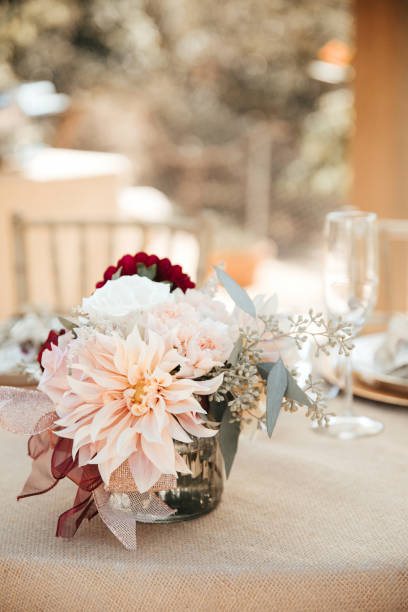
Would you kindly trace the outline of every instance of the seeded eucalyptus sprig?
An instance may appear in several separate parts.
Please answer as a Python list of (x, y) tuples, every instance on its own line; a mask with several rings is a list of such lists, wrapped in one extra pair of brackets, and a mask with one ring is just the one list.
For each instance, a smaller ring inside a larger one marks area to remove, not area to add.
[(326, 320), (321, 312), (315, 313), (311, 308), (307, 315), (286, 316), (286, 320), (289, 324), (289, 329), (282, 328), (282, 317), (275, 315), (265, 317), (260, 315), (259, 319), (262, 320), (265, 326), (264, 336), (270, 335), (268, 339), (273, 340), (288, 338), (293, 339), (298, 349), (301, 349), (304, 344), (308, 339), (312, 339), (314, 343), (316, 357), (322, 352), (329, 355), (331, 348), (337, 348), (338, 354), (348, 356), (354, 347), (352, 343), (352, 325), (340, 319), (336, 322), (330, 320)]
[(259, 401), (263, 388), (256, 364), (262, 361), (262, 350), (259, 346), (259, 334), (249, 328), (239, 330), (239, 352), (224, 366), (216, 369), (216, 373), (223, 373), (223, 382), (219, 389), (210, 399), (217, 402), (224, 400), (225, 397), (232, 397), (228, 403), (231, 412), (235, 420), (240, 420), (242, 412), (248, 409)]
[[(309, 418), (320, 426), (328, 426), (329, 416), (334, 416), (333, 413), (326, 413), (327, 403), (327, 399), (323, 391), (323, 381), (318, 380), (314, 381), (310, 375), (306, 381), (306, 385), (303, 391), (307, 394), (311, 401), (310, 405), (306, 406), (306, 411), (305, 416)], [(282, 404), (282, 409), (287, 412), (297, 412), (299, 408), (305, 408), (304, 404), (293, 399), (285, 397)], [(292, 375), (296, 377), (296, 371), (292, 371)]]
[[(279, 341), (290, 339), (299, 350), (309, 338), (313, 339), (317, 356), (321, 352), (329, 355), (330, 349), (336, 348), (339, 354), (349, 355), (353, 347), (351, 340), (351, 326), (343, 321), (334, 322), (325, 320), (322, 314), (309, 310), (308, 315), (301, 315), (284, 317), (276, 314), (269, 316), (257, 316), (255, 306), (244, 289), (237, 284), (225, 271), (215, 268), (219, 280), (239, 308), (256, 320), (257, 324), (239, 330), (239, 338), (228, 362), (224, 366), (214, 370), (213, 375), (223, 373), (223, 382), (215, 394), (209, 398), (210, 411), (220, 423), (220, 443), (228, 477), (236, 452), (242, 424), (255, 419), (259, 428), (266, 429), (269, 436), (272, 435), (280, 410), (295, 412), (301, 407), (306, 408), (305, 416), (322, 426), (327, 425), (330, 414), (325, 413), (326, 403), (320, 385), (309, 378), (305, 389), (301, 389), (296, 382), (296, 373), (288, 370), (280, 358), (275, 362), (264, 362), (262, 347), (266, 341), (279, 348)], [(265, 394), (265, 411), (259, 411), (259, 400)]]

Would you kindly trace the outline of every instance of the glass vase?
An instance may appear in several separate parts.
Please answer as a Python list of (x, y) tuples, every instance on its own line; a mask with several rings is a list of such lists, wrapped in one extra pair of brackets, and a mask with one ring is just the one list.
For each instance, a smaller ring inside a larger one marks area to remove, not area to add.
[(178, 474), (177, 487), (166, 491), (155, 492), (157, 496), (171, 508), (176, 510), (176, 513), (164, 519), (158, 519), (155, 523), (168, 523), (193, 519), (212, 511), (220, 501), (223, 489), (223, 462), (217, 435), (210, 438), (194, 438), (192, 443), (175, 442), (176, 451), (181, 455), (192, 474)]

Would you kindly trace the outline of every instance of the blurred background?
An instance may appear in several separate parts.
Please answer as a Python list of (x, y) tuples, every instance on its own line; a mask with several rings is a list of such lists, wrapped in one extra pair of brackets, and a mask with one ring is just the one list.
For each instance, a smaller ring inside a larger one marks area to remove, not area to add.
[(1, 31), (0, 82), (3, 110), (1, 148), (3, 162), (20, 159), (29, 147), (44, 145), (67, 149), (112, 152), (127, 156), (130, 184), (154, 186), (191, 215), (208, 208), (275, 241), (283, 251), (308, 240), (324, 212), (344, 202), (349, 188), (348, 145), (352, 124), (351, 60), (353, 53), (354, 29), (350, 1), (318, 0), (288, 3), (278, 0), (233, 1), (165, 0), (30, 0), (4, 3), (0, 13)]
[(348, 206), (375, 211), (381, 217), (406, 218), (408, 135), (407, 121), (408, 3), (403, 0), (311, 0), (307, 2), (276, 0), (231, 0), (25, 0), (0, 3), (0, 209), (2, 294), (0, 316), (4, 318), (34, 309), (67, 313), (96, 284), (106, 267), (124, 253), (143, 249), (170, 257), (202, 282), (211, 263), (225, 262), (229, 273), (255, 293), (279, 291), (282, 305), (293, 310), (320, 303), (321, 232), (327, 211)]

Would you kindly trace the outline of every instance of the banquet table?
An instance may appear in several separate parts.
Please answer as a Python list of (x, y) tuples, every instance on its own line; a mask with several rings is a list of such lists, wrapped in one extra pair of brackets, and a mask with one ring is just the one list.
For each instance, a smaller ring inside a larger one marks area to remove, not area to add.
[[(383, 421), (386, 430), (379, 436), (351, 441), (342, 441), (314, 434), (303, 415), (281, 414), (271, 441), (259, 433), (256, 440), (241, 439), (236, 463), (226, 484), (222, 502), (214, 512), (193, 521), (166, 525), (139, 524), (137, 528), (138, 547), (136, 551), (126, 551), (98, 517), (82, 525), (72, 541), (54, 538), (57, 516), (72, 504), (73, 487), (63, 481), (48, 494), (16, 502), (15, 498), (29, 470), (24, 438), (0, 431), (1, 480), (0, 485), (0, 607), (2, 611), (108, 611), (112, 610), (221, 611), (290, 611), (408, 610), (408, 456), (407, 452), (408, 410), (358, 400), (358, 411)], [(332, 402), (335, 411), (341, 407), (341, 398)]]

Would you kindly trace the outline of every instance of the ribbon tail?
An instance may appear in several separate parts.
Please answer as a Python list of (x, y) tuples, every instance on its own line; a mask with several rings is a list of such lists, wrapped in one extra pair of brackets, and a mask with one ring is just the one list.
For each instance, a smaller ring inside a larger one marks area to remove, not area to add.
[(151, 491), (142, 494), (138, 492), (116, 493), (111, 493), (105, 490), (104, 485), (100, 485), (93, 493), (96, 506), (102, 520), (110, 530), (126, 549), (131, 550), (136, 550), (137, 545), (136, 538), (136, 526), (137, 522), (143, 522), (150, 523), (159, 519), (163, 519), (177, 512), (170, 508), (155, 495)]
[(88, 491), (78, 488), (73, 507), (61, 514), (58, 520), (56, 535), (58, 537), (69, 538), (73, 537), (84, 519), (88, 518), (90, 521), (95, 515), (95, 505), (92, 496)]
[[(153, 489), (145, 493), (134, 492), (126, 493), (125, 502), (130, 503), (131, 510), (136, 520), (143, 523), (151, 523), (161, 519), (166, 519), (171, 515), (176, 513), (176, 510), (172, 509), (151, 491), (155, 490)], [(127, 502), (126, 496), (130, 500)]]
[(37, 495), (48, 492), (50, 490), (57, 484), (58, 480), (53, 477), (51, 470), (51, 460), (53, 449), (49, 448), (47, 450), (43, 451), (34, 459), (33, 459), (31, 472), (20, 494), (18, 495), (17, 500), (27, 497)]
[(37, 459), (40, 455), (48, 450), (54, 446), (57, 439), (55, 435), (51, 430), (47, 430), (42, 433), (31, 435), (28, 441), (27, 448), (29, 457), (33, 459)]
[(93, 496), (99, 515), (104, 523), (127, 550), (136, 550), (136, 520), (130, 512), (125, 512), (114, 508), (110, 502), (111, 494), (104, 489), (103, 484), (93, 491)]

